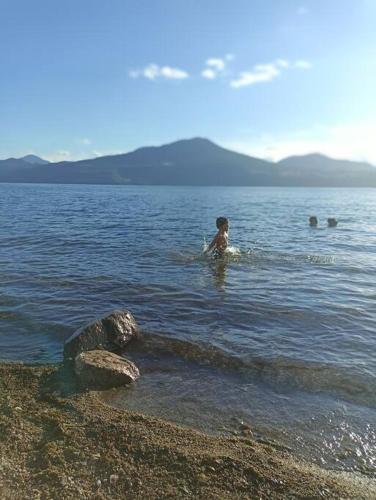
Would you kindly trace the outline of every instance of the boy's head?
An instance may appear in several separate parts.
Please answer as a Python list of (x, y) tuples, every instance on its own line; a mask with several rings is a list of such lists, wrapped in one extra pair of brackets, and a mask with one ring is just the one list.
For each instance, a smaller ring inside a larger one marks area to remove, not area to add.
[(219, 229), (223, 229), (227, 230), (228, 228), (228, 219), (224, 217), (218, 217), (216, 220), (216, 227)]
[(310, 216), (309, 218), (309, 222), (310, 226), (317, 226), (318, 222), (317, 217), (315, 216)]

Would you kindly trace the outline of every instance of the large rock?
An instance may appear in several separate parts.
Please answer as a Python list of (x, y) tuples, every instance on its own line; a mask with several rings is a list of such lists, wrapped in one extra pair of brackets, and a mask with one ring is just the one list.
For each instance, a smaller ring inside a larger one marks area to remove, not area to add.
[(105, 350), (94, 350), (83, 352), (75, 358), (75, 372), (81, 386), (92, 389), (104, 389), (128, 384), (136, 380), (140, 375), (139, 371), (136, 365), (125, 358)]
[(126, 310), (115, 310), (110, 314), (78, 330), (65, 342), (64, 349), (64, 359), (74, 360), (79, 353), (100, 348), (110, 351), (122, 350), (131, 340), (140, 336), (140, 330), (135, 320), (130, 312)]

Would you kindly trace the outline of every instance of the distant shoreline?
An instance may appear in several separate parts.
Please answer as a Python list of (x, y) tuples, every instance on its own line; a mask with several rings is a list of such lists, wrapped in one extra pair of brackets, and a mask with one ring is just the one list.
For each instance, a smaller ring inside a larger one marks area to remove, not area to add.
[(0, 490), (3, 498), (55, 498), (62, 495), (66, 498), (94, 497), (99, 498), (233, 498), (235, 493), (240, 497), (279, 498), (288, 496), (299, 498), (374, 498), (376, 494), (376, 482), (355, 474), (330, 472), (297, 459), (285, 451), (276, 449), (272, 443), (262, 444), (250, 438), (220, 438), (208, 436), (193, 430), (179, 427), (159, 419), (109, 407), (93, 392), (75, 393), (73, 382), (60, 364), (50, 365), (31, 365), (15, 363), (0, 363), (0, 370), (0, 445), (1, 449)]
[(189, 188), (205, 188), (203, 189), (212, 188), (262, 188), (271, 189), (275, 188), (288, 189), (375, 189), (376, 186), (347, 186), (309, 185), (225, 185), (217, 184), (219, 185), (212, 184), (208, 185), (186, 184), (139, 184), (125, 183), (121, 184), (117, 183), (101, 183), (79, 182), (44, 182), (34, 181), (27, 182), (23, 181), (17, 182), (0, 181), (0, 184), (5, 185), (29, 185), (62, 186), (100, 186), (123, 187), (166, 187)]
[(317, 187), (376, 187), (376, 167), (366, 162), (334, 159), (317, 153), (300, 156), (291, 156), (276, 162), (250, 156), (226, 149), (205, 138), (184, 139), (157, 147), (142, 147), (128, 153), (74, 161), (65, 161), (50, 163), (43, 159), (32, 155), (21, 158), (11, 158), (0, 160), (0, 182), (29, 183), (123, 185), (224, 186)]

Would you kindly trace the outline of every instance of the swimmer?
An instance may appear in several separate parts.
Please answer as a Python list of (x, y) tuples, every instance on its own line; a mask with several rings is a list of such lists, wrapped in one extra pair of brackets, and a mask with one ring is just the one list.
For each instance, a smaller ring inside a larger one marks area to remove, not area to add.
[(329, 218), (327, 219), (328, 227), (336, 227), (338, 223), (338, 221), (334, 218)]
[(316, 227), (318, 224), (318, 220), (316, 216), (310, 216), (309, 219), (309, 225), (312, 227)]
[(229, 223), (227, 218), (223, 217), (218, 217), (216, 220), (216, 226), (218, 230), (217, 233), (208, 247), (204, 252), (205, 253), (212, 251), (214, 258), (222, 258), (228, 246), (228, 239)]

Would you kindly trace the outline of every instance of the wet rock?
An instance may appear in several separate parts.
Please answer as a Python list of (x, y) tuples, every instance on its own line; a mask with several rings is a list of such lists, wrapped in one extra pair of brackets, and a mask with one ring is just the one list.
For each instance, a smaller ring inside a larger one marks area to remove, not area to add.
[(103, 389), (128, 384), (136, 380), (140, 375), (139, 371), (136, 365), (125, 358), (111, 352), (102, 350), (93, 350), (91, 351), (83, 352), (78, 355), (75, 360), (75, 372), (81, 385), (86, 388), (95, 389)]
[(78, 330), (65, 342), (64, 349), (64, 359), (73, 361), (81, 352), (102, 348), (111, 352), (123, 349), (132, 339), (140, 337), (140, 330), (135, 320), (130, 312), (126, 310), (115, 310), (110, 314)]
[(245, 422), (244, 421), (240, 421), (240, 430), (242, 431), (246, 431), (251, 430), (251, 426)]
[(253, 433), (251, 429), (243, 429), (242, 432), (242, 436), (249, 438), (252, 438), (253, 437)]

